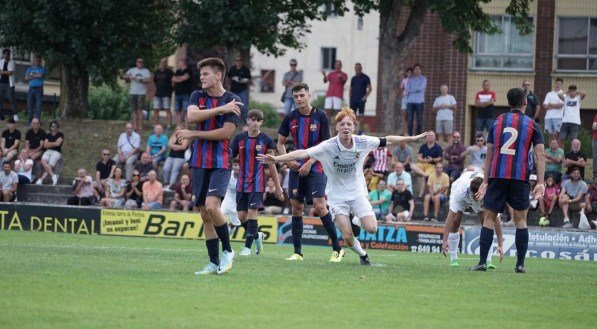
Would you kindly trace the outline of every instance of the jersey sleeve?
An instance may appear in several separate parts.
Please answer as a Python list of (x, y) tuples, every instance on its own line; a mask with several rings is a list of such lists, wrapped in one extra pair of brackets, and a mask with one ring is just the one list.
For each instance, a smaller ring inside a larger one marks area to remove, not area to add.
[(319, 161), (321, 161), (324, 156), (327, 152), (326, 148), (327, 142), (323, 142), (319, 144), (306, 150), (309, 157), (313, 158)]
[(325, 112), (321, 111), (321, 124), (320, 133), (321, 141), (324, 141), (329, 139), (330, 138), (329, 121), (329, 120)]
[(276, 144), (272, 138), (268, 135), (266, 135), (266, 142), (267, 150), (276, 150)]
[(380, 143), (380, 139), (379, 137), (369, 136), (363, 136), (365, 137), (366, 145), (366, 152), (368, 153), (374, 150), (379, 147)]
[[(238, 125), (240, 121), (240, 116), (232, 112), (224, 115), (224, 122), (230, 122), (238, 126)], [(230, 96), (224, 97), (223, 102), (224, 105), (232, 100), (234, 100), (238, 102), (242, 102), (242, 101), (239, 96), (235, 95), (231, 93), (226, 93)], [(241, 109), (241, 113), (243, 110), (247, 105), (248, 104), (244, 104)]]
[(240, 135), (242, 134), (237, 134), (230, 145), (230, 149), (232, 154), (232, 158), (236, 158), (238, 156), (239, 150), (239, 145)]
[(198, 91), (193, 91), (189, 99), (189, 105), (194, 105), (199, 106), (199, 98), (202, 97), (202, 91), (196, 90)]
[(290, 125), (290, 113), (288, 113), (284, 118), (278, 130), (278, 134), (285, 137), (288, 137), (290, 132), (289, 123)]
[(494, 125), (492, 125), (488, 132), (487, 137), (487, 144), (494, 144)]
[(533, 145), (534, 145), (544, 144), (544, 140), (539, 125), (536, 123), (538, 122), (533, 121)]

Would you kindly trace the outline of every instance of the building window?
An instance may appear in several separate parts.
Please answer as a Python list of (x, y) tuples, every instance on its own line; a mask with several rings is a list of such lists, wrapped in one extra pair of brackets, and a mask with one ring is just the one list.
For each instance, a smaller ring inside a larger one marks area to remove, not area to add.
[(334, 17), (338, 15), (334, 4), (332, 0), (327, 0), (329, 1), (326, 1), (324, 10), (327, 17)]
[(362, 30), (364, 26), (364, 21), (363, 17), (358, 17), (357, 20), (357, 30)]
[(597, 18), (577, 17), (560, 17), (558, 20), (558, 33), (557, 58), (557, 70), (566, 71), (597, 71)]
[(528, 71), (533, 69), (534, 32), (524, 36), (520, 34), (510, 16), (497, 16), (493, 18), (496, 24), (501, 27), (502, 33), (492, 35), (481, 33), (475, 33), (474, 40), (474, 50), (472, 64), (473, 69), (480, 69), (510, 71)]
[(336, 59), (336, 48), (321, 48), (321, 55), (322, 61), (321, 59), (322, 66), (321, 68), (325, 70), (333, 70)]

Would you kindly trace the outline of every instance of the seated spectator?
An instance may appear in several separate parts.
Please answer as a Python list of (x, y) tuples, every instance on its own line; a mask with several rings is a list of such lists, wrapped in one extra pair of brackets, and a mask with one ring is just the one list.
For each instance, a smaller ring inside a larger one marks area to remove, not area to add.
[(364, 170), (364, 174), (366, 182), (368, 189), (368, 191), (372, 191), (376, 189), (379, 180), (381, 175), (375, 173), (372, 169), (369, 168)]
[(413, 151), (411, 147), (405, 142), (400, 142), (398, 146), (392, 151), (392, 156), (393, 154), (392, 160), (394, 163), (399, 162), (403, 164), (405, 171), (409, 172), (411, 171), (410, 166), (411, 162), (413, 158)]
[(17, 174), (12, 170), (10, 162), (4, 162), (2, 165), (2, 172), (0, 172), (0, 179), (1, 197), (0, 201), (5, 202), (11, 202), (15, 201), (16, 197), (16, 193), (18, 185), (19, 179)]
[(452, 144), (446, 147), (444, 154), (444, 159), (448, 161), (448, 164), (444, 167), (444, 171), (450, 178), (450, 182), (452, 182), (460, 177), (461, 174), (464, 169), (464, 161), (466, 154), (467, 148), (461, 144), (461, 136), (459, 132), (454, 132), (452, 136)]
[(94, 188), (98, 191), (100, 195), (104, 195), (104, 186), (108, 179), (112, 178), (114, 174), (116, 167), (116, 162), (110, 158), (110, 151), (107, 149), (103, 149), (101, 154), (102, 158), (96, 165), (95, 179), (94, 184)]
[(387, 147), (382, 147), (374, 150), (370, 152), (368, 156), (373, 159), (372, 163), (371, 168), (374, 172), (374, 173), (383, 175), (385, 177), (388, 173), (388, 166), (392, 161), (392, 154)]
[(163, 127), (158, 123), (154, 128), (154, 133), (150, 135), (147, 141), (147, 147), (146, 152), (150, 152), (149, 153), (153, 166), (155, 170), (161, 162), (165, 161), (167, 154), (168, 140), (167, 136), (163, 134)]
[(391, 192), (386, 189), (386, 183), (382, 178), (377, 184), (376, 189), (369, 193), (368, 198), (372, 206), (377, 219), (380, 221), (384, 219), (388, 213), (392, 195)]
[(96, 200), (94, 196), (93, 180), (91, 176), (89, 176), (84, 168), (80, 168), (77, 172), (77, 177), (73, 180), (73, 184), (74, 196), (69, 197), (67, 201), (67, 205), (80, 205), (85, 206), (94, 204)]
[(117, 154), (113, 160), (122, 166), (125, 165), (125, 177), (127, 181), (130, 181), (135, 163), (137, 161), (139, 154), (139, 149), (141, 144), (141, 140), (140, 135), (133, 130), (133, 126), (130, 122), (125, 125), (125, 131), (119, 137), (118, 141)]
[(284, 200), (279, 198), (277, 196), (275, 183), (273, 177), (268, 177), (264, 193), (263, 202), (264, 208), (263, 213), (270, 215), (277, 215), (282, 214), (283, 209), (284, 205)]
[[(428, 183), (427, 183), (429, 192), (425, 195), (424, 200), (424, 221), (429, 221), (436, 222), (439, 215), (440, 206), (447, 201), (447, 193), (450, 183), (449, 176), (443, 172), (443, 164), (440, 162), (435, 164), (435, 173), (428, 177)], [(429, 211), (429, 207), (431, 202), (433, 202), (434, 208), (434, 216), (430, 219), (428, 216)]]
[(470, 154), (471, 157), (469, 166), (468, 168), (469, 170), (483, 172), (484, 168), (484, 162), (487, 156), (487, 147), (484, 143), (485, 141), (484, 137), (482, 133), (478, 133), (475, 137), (475, 144), (467, 148), (466, 152), (464, 154), (465, 157)]
[(558, 203), (558, 198), (560, 191), (560, 187), (556, 184), (555, 179), (553, 175), (548, 175), (546, 181), (546, 185), (544, 195), (539, 199), (540, 213), (540, 217), (544, 217), (546, 216), (548, 220), (551, 220), (551, 215), (555, 207)]
[(171, 136), (168, 142), (168, 146), (170, 147), (170, 151), (168, 156), (165, 161), (163, 168), (163, 183), (167, 185), (164, 188), (164, 190), (168, 190), (172, 187), (174, 187), (180, 171), (185, 162), (185, 152), (189, 145), (189, 139), (179, 139), (175, 137), (176, 132), (182, 129), (182, 126), (177, 126)]
[(18, 153), (18, 149), (20, 145), (21, 137), (21, 132), (15, 128), (15, 122), (13, 118), (10, 118), (7, 120), (8, 124), (8, 128), (2, 132), (1, 150), (0, 156), (2, 156), (4, 161), (11, 161), (16, 157)]
[(157, 172), (155, 170), (151, 170), (148, 174), (148, 179), (143, 185), (143, 198), (142, 209), (147, 210), (156, 210), (161, 209), (163, 200), (163, 191), (162, 184), (156, 180), (157, 176)]
[(433, 131), (429, 131), (426, 137), (426, 143), (421, 145), (418, 152), (418, 162), (415, 164), (411, 164), (411, 169), (419, 178), (419, 198), (422, 198), (426, 190), (426, 185), (425, 183), (428, 177), (433, 174), (435, 170), (434, 168), (435, 164), (443, 161), (443, 150), (440, 145), (436, 143), (435, 133)]
[(114, 171), (114, 177), (107, 179), (104, 185), (105, 197), (100, 200), (100, 206), (118, 208), (124, 206), (127, 183), (123, 176), (123, 172), (120, 167), (116, 167)]
[(21, 152), (18, 158), (15, 162), (15, 166), (14, 169), (18, 176), (19, 180), (19, 184), (28, 184), (32, 182), (32, 175), (33, 161), (29, 157), (29, 150), (24, 148)]
[(564, 221), (563, 228), (572, 228), (573, 226), (570, 221), (569, 210), (576, 211), (583, 211), (586, 205), (584, 202), (584, 196), (588, 191), (586, 182), (581, 179), (581, 173), (580, 168), (576, 167), (571, 169), (570, 178), (562, 183), (559, 199), (559, 204), (564, 214)]
[(189, 175), (182, 175), (180, 180), (180, 184), (178, 186), (175, 191), (174, 198), (170, 204), (170, 210), (179, 210), (188, 211), (192, 210), (192, 205), (191, 200), (192, 196), (192, 192)]
[(41, 158), (44, 152), (44, 141), (46, 138), (46, 132), (40, 128), (40, 121), (38, 118), (34, 118), (31, 123), (31, 128), (27, 131), (25, 139), (25, 147), (29, 152), (29, 156), (33, 161), (37, 160)]
[(396, 183), (396, 188), (392, 194), (389, 213), (386, 217), (386, 221), (390, 222), (393, 221), (410, 221), (412, 217), (415, 208), (413, 197), (411, 192), (407, 189), (404, 181), (400, 179)]
[(59, 127), (57, 121), (52, 121), (50, 124), (50, 133), (46, 135), (44, 142), (44, 147), (46, 150), (42, 157), (41, 163), (45, 171), (41, 178), (36, 182), (38, 185), (42, 185), (45, 178), (49, 176), (52, 180), (52, 185), (56, 185), (58, 181), (59, 176), (53, 171), (58, 161), (62, 158), (61, 151), (62, 146), (64, 138), (63, 133), (59, 132), (58, 129)]
[(586, 163), (587, 158), (581, 150), (581, 142), (577, 139), (573, 139), (571, 143), (571, 151), (565, 154), (564, 165), (566, 172), (562, 180), (568, 179), (571, 174), (572, 168), (578, 168), (580, 173), (580, 180), (584, 179), (584, 170)]
[(559, 147), (558, 140), (554, 138), (549, 141), (549, 147), (545, 149), (544, 153), (545, 161), (545, 177), (550, 175), (554, 177), (555, 183), (560, 183), (562, 178), (562, 164), (564, 160), (564, 150)]
[(529, 177), (530, 190), (529, 195), (529, 210), (536, 210), (539, 206), (539, 200), (534, 198), (534, 196), (533, 191), (536, 185), (537, 181), (537, 175), (533, 174), (532, 173)]
[(138, 171), (140, 175), (141, 181), (142, 182), (146, 182), (148, 179), (148, 175), (151, 170), (154, 170), (150, 155), (146, 152), (142, 154), (141, 153), (141, 158), (140, 162), (135, 165), (134, 169)]
[(137, 170), (133, 170), (131, 174), (132, 179), (127, 186), (125, 194), (127, 199), (125, 203), (125, 209), (134, 209), (141, 208), (142, 203), (143, 199), (143, 182), (140, 181), (140, 175)]
[(410, 174), (404, 170), (404, 165), (400, 162), (394, 162), (394, 171), (389, 174), (387, 182), (389, 191), (394, 191), (398, 180), (402, 180), (405, 185), (407, 190), (409, 190), (411, 194), (413, 193), (412, 186), (412, 180)]
[(597, 217), (596, 219), (597, 211), (597, 180), (594, 178), (588, 189), (588, 192), (585, 198), (586, 208), (586, 213), (589, 218), (592, 228), (597, 228)]

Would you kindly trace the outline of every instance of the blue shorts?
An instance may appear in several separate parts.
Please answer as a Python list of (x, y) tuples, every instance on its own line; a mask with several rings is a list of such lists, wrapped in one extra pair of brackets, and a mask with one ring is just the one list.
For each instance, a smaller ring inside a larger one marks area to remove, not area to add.
[(366, 102), (361, 99), (352, 100), (351, 98), (350, 103), (350, 108), (354, 111), (357, 116), (364, 116), (365, 108), (365, 104)]
[(263, 203), (263, 192), (240, 192), (236, 191), (236, 205), (237, 203), (236, 211), (246, 211), (249, 209), (264, 210)]
[(525, 181), (510, 179), (501, 179), (495, 178), (493, 179), (489, 179), (489, 181), (485, 196), (483, 200), (483, 207), (497, 213), (501, 213), (504, 211), (506, 203), (511, 206), (514, 210), (521, 211), (527, 210), (529, 207), (530, 183)]
[(178, 112), (186, 112), (189, 105), (190, 96), (189, 94), (185, 94), (183, 95), (175, 95), (174, 111)]
[(223, 199), (226, 193), (232, 170), (219, 168), (209, 169), (198, 168), (192, 167), (192, 194), (193, 192), (192, 200), (194, 206), (205, 206), (205, 201), (207, 196), (216, 196)]
[(301, 203), (305, 203), (311, 205), (313, 198), (322, 198), (326, 196), (325, 191), (327, 180), (326, 174), (320, 173), (316, 173), (310, 172), (308, 176), (300, 177), (297, 171), (291, 170), (289, 178), (289, 198), (297, 200)]

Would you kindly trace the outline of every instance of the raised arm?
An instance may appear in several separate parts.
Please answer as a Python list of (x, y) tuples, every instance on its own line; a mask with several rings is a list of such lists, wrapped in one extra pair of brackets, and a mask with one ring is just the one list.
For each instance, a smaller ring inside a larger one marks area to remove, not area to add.
[(401, 142), (413, 142), (425, 137), (427, 134), (427, 132), (422, 133), (422, 134), (414, 136), (402, 136), (390, 135), (385, 137), (386, 141), (386, 145), (390, 146), (391, 145), (397, 144)]
[(268, 164), (273, 164), (279, 162), (283, 162), (294, 161), (304, 159), (310, 157), (306, 149), (299, 149), (301, 150), (296, 150), (289, 153), (283, 154), (277, 156), (273, 156), (272, 154), (259, 155), (256, 157), (258, 161)]

